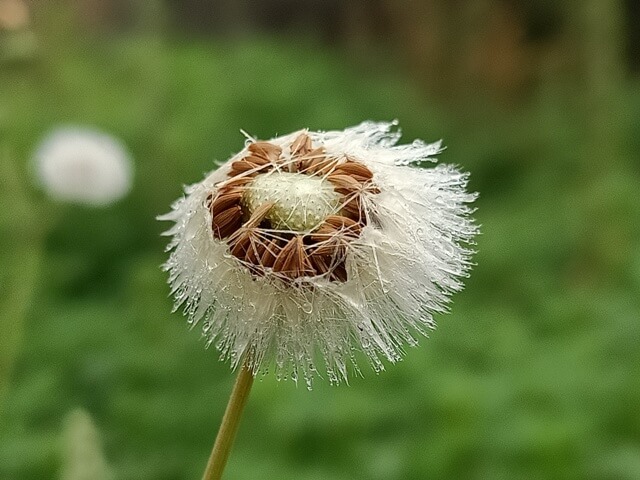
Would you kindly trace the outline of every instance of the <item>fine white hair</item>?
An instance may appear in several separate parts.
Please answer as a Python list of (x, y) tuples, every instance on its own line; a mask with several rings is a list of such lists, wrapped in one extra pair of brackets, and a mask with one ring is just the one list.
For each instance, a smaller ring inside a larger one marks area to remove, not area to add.
[(56, 200), (93, 206), (105, 206), (113, 203), (125, 196), (130, 191), (132, 184), (133, 168), (130, 156), (125, 146), (117, 139), (107, 134), (92, 129), (76, 127), (63, 127), (55, 130), (45, 137), (36, 150), (34, 157), (34, 164), (38, 180), (47, 194)]
[(159, 219), (176, 222), (166, 234), (173, 237), (168, 247), (172, 254), (166, 264), (176, 309), (183, 307), (191, 326), (202, 320), (203, 335), (233, 367), (246, 360), (255, 374), (274, 368), (278, 378), (304, 378), (309, 387), (314, 376), (326, 374), (332, 383), (347, 381), (349, 369), (359, 373), (356, 359), (361, 351), (377, 372), (384, 368), (383, 359), (393, 363), (400, 359), (405, 345), (417, 345), (417, 335), (426, 335), (434, 326), (433, 313), (445, 312), (450, 293), (463, 289), (462, 281), (470, 267), (471, 246), (478, 229), (469, 216), (476, 195), (466, 192), (467, 176), (449, 164), (423, 168), (423, 162), (435, 162), (433, 156), (441, 151), (440, 143), (427, 144), (420, 141), (396, 146), (400, 136), (393, 123), (366, 122), (342, 131), (310, 132), (305, 130), (272, 139), (271, 143), (286, 149), (302, 131), (316, 144), (325, 148), (327, 155), (348, 156), (367, 166), (380, 192), (362, 197), (366, 216), (376, 220), (367, 223), (359, 237), (350, 243), (345, 264), (348, 276), (345, 282), (330, 281), (323, 277), (306, 277), (284, 282), (268, 275), (256, 276), (231, 254), (226, 243), (212, 236), (211, 218), (205, 200), (227, 176), (231, 163), (246, 155), (246, 148), (200, 182), (187, 188), (185, 197), (174, 203), (172, 211)]

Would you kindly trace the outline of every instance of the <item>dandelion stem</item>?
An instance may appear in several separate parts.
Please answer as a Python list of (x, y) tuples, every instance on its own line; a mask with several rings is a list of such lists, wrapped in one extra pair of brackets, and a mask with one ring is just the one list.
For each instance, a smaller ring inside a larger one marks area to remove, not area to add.
[(203, 480), (220, 480), (231, 450), (243, 411), (247, 401), (253, 383), (254, 377), (252, 373), (245, 362), (241, 368), (237, 377), (213, 447), (203, 478)]

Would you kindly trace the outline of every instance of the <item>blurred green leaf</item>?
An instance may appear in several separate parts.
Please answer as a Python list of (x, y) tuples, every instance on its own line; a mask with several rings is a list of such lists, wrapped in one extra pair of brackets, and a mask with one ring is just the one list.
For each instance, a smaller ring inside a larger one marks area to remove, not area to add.
[(63, 435), (63, 456), (61, 480), (112, 480), (114, 476), (106, 461), (102, 448), (99, 433), (90, 415), (82, 409), (78, 409), (69, 413), (66, 418)]

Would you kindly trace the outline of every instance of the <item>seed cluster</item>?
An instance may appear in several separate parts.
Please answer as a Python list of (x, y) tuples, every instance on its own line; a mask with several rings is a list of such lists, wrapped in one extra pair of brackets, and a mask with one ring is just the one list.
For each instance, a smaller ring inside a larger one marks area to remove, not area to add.
[[(254, 142), (248, 145), (248, 152), (245, 157), (232, 163), (228, 180), (219, 183), (217, 193), (208, 195), (207, 206), (211, 215), (213, 236), (228, 243), (231, 254), (239, 259), (256, 275), (273, 273), (286, 281), (302, 277), (324, 276), (335, 281), (347, 281), (345, 262), (348, 244), (358, 237), (368, 220), (362, 208), (362, 195), (380, 193), (372, 180), (373, 174), (366, 166), (350, 158), (327, 155), (323, 147), (313, 148), (309, 135), (301, 134), (291, 143), (288, 154), (283, 154), (282, 148), (269, 142)], [(288, 185), (295, 185), (297, 179), (305, 197)], [(293, 202), (301, 199), (304, 203), (300, 210)], [(291, 190), (291, 195), (279, 195), (282, 190)], [(280, 186), (269, 193), (270, 183)], [(318, 189), (315, 200), (312, 191)]]

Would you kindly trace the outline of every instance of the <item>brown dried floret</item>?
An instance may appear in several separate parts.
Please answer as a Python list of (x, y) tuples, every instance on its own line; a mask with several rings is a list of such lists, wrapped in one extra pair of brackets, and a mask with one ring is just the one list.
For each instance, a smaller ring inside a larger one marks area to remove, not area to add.
[(241, 226), (242, 220), (242, 209), (239, 205), (235, 205), (217, 214), (216, 216), (212, 217), (212, 227), (214, 235), (217, 238), (222, 239), (227, 237), (233, 233)]
[(324, 256), (331, 258), (341, 257), (346, 251), (346, 247), (348, 243), (346, 239), (334, 233), (332, 236), (325, 236), (323, 240), (318, 240), (316, 244), (310, 249), (310, 254)]
[(325, 223), (341, 231), (345, 231), (345, 233), (352, 233), (356, 234), (356, 235), (360, 233), (361, 227), (359, 223), (347, 217), (338, 215), (330, 215), (325, 218)]
[(245, 260), (250, 263), (256, 266), (260, 270), (262, 270), (262, 266), (260, 260), (266, 249), (265, 243), (259, 238), (253, 235), (251, 238), (250, 244), (246, 251)]
[(305, 134), (300, 134), (292, 143), (290, 149), (292, 157), (296, 157), (305, 155), (312, 150), (312, 144), (311, 140), (309, 136)]
[(234, 161), (231, 165), (231, 169), (229, 174), (233, 176), (237, 176), (243, 174), (243, 176), (247, 176), (252, 177), (265, 172), (270, 168), (270, 164), (262, 164), (262, 165), (251, 162), (245, 159)]
[(363, 185), (356, 179), (349, 175), (341, 174), (337, 173), (333, 173), (326, 178), (333, 184), (336, 191), (341, 194), (346, 195), (352, 194), (361, 190)]
[[(232, 177), (228, 180), (221, 182), (219, 182), (216, 186), (221, 190), (226, 188), (230, 188), (235, 187), (240, 188), (245, 186), (253, 181), (253, 178), (245, 176), (241, 177)], [(231, 173), (228, 174), (231, 175)]]
[(327, 158), (325, 152), (325, 148), (316, 148), (297, 159), (298, 168), (300, 172), (310, 175), (313, 175), (318, 173), (320, 169), (334, 162), (334, 159)]
[(248, 150), (255, 156), (260, 157), (272, 163), (277, 163), (282, 153), (282, 148), (269, 142), (263, 142), (255, 142), (248, 145)]
[(265, 268), (269, 268), (273, 267), (274, 263), (282, 248), (281, 243), (278, 239), (273, 238), (265, 244), (265, 250), (259, 260), (260, 265)]
[(343, 195), (340, 211), (334, 215), (327, 216), (318, 228), (310, 234), (295, 234), (271, 231), (267, 216), (274, 203), (270, 202), (259, 206), (250, 216), (244, 211), (243, 194), (256, 175), (267, 172), (282, 162), (282, 148), (269, 142), (255, 142), (248, 145), (248, 155), (232, 163), (228, 180), (218, 184), (217, 195), (209, 194), (205, 203), (212, 216), (213, 237), (227, 240), (231, 254), (246, 264), (253, 274), (263, 275), (271, 269), (283, 280), (291, 280), (305, 276), (325, 275), (332, 281), (347, 281), (346, 258), (349, 244), (359, 236), (366, 223), (361, 196), (365, 192), (374, 194), (380, 192), (373, 182), (373, 174), (368, 167), (347, 157), (327, 156), (325, 148), (313, 148), (311, 138), (304, 132), (295, 138), (290, 147), (292, 162), (284, 167), (288, 171), (306, 175), (324, 175), (332, 184), (336, 192)]
[(276, 258), (273, 266), (273, 270), (290, 278), (297, 278), (311, 274), (313, 271), (309, 262), (304, 246), (301, 235), (295, 235), (280, 252)]
[(347, 175), (353, 178), (362, 183), (365, 183), (372, 180), (373, 174), (369, 168), (361, 163), (350, 160), (348, 160), (336, 166), (335, 171), (336, 174), (340, 174)]
[(249, 248), (251, 241), (251, 233), (249, 230), (239, 231), (237, 236), (232, 240), (230, 242), (231, 249), (230, 250), (231, 254), (240, 259), (244, 259)]
[(329, 272), (331, 264), (331, 256), (322, 254), (315, 251), (311, 251), (308, 255), (309, 260), (310, 264), (315, 271), (317, 275), (322, 275)]
[(232, 191), (228, 192), (222, 192), (217, 195), (215, 199), (211, 203), (209, 208), (211, 213), (212, 217), (215, 217), (224, 211), (234, 206), (239, 205), (240, 201), (242, 197), (242, 192), (237, 192)]
[(350, 198), (343, 205), (340, 213), (346, 217), (350, 218), (355, 221), (362, 223), (366, 223), (366, 219), (362, 207), (362, 203), (359, 195), (351, 195)]
[(348, 276), (345, 263), (344, 261), (335, 266), (331, 271), (329, 279), (336, 281), (345, 282), (348, 280)]
[(271, 165), (271, 162), (266, 158), (259, 156), (253, 155), (249, 155), (243, 159), (253, 164), (260, 166)]
[(270, 209), (274, 206), (275, 202), (266, 202), (258, 207), (252, 214), (248, 221), (243, 225), (243, 228), (254, 228), (258, 227), (268, 214)]

